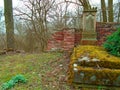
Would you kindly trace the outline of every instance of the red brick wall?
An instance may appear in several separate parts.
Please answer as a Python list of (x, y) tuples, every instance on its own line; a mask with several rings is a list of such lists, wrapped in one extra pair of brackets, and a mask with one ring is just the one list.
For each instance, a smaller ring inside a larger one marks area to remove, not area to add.
[[(81, 32), (78, 32), (76, 29), (72, 28), (66, 28), (68, 29), (64, 29), (60, 31), (55, 32), (48, 41), (48, 45), (47, 50), (53, 50), (57, 49), (68, 50), (72, 49), (73, 47), (80, 44), (82, 34), (81, 36)], [(102, 45), (105, 41), (107, 36), (114, 32), (115, 32), (117, 27), (120, 27), (120, 23), (103, 23), (97, 22), (96, 24), (97, 40), (98, 40), (97, 45)]]
[(48, 43), (47, 50), (56, 49), (62, 49), (62, 46), (61, 48), (63, 41), (64, 38), (63, 31), (59, 31), (54, 33), (53, 33), (48, 41)]
[(82, 32), (77, 32), (79, 31), (75, 32), (75, 46), (80, 45), (80, 44), (82, 37)]
[(63, 32), (64, 36), (62, 48), (64, 49), (62, 50), (68, 50), (73, 48), (75, 44), (75, 36), (74, 32), (75, 34), (75, 29), (64, 29)]
[(73, 28), (67, 29), (69, 28), (65, 29), (64, 29), (60, 31), (58, 31), (53, 34), (52, 35), (50, 39), (48, 41), (48, 45), (47, 50), (53, 50), (57, 49), (68, 50), (72, 49), (75, 45), (76, 43), (77, 45), (80, 41), (81, 37), (81, 33), (75, 32), (77, 31)]
[(120, 23), (105, 23), (97, 22), (96, 27), (97, 35), (98, 45), (102, 45), (105, 41), (107, 36), (111, 34), (116, 31), (119, 26), (120, 28)]

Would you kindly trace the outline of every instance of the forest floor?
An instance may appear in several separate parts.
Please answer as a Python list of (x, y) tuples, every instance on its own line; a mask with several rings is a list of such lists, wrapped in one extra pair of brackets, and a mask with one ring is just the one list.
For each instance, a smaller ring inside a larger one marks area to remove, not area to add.
[(1, 55), (0, 58), (0, 85), (1, 85), (6, 82), (10, 80), (12, 77), (17, 75), (20, 74), (24, 75), (27, 80), (27, 83), (23, 84), (17, 84), (11, 89), (9, 90), (72, 90), (69, 88), (71, 87), (66, 84), (67, 76), (67, 72), (69, 61), (69, 56), (66, 55), (62, 53), (54, 52), (48, 52), (50, 53), (33, 54), (19, 54)]

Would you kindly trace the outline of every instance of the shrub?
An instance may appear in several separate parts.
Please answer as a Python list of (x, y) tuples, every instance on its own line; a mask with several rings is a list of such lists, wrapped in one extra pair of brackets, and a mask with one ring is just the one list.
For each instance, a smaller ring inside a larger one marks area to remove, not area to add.
[(118, 28), (118, 30), (111, 35), (107, 37), (106, 41), (103, 45), (106, 50), (111, 54), (117, 56), (119, 56), (120, 58), (120, 28)]

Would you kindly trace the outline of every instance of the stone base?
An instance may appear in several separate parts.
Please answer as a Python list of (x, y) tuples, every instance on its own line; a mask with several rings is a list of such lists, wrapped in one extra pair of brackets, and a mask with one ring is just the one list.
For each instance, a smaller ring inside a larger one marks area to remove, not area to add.
[[(99, 86), (100, 85), (107, 86), (120, 87), (120, 70), (118, 69), (113, 69), (115, 70), (106, 68), (102, 69), (95, 69), (97, 68), (93, 69), (93, 67), (92, 67), (87, 68), (89, 67), (85, 68), (84, 69), (85, 65), (84, 67), (80, 67), (80, 71), (79, 69), (78, 72), (74, 72), (73, 83), (82, 84), (94, 85), (98, 85)], [(120, 89), (112, 89), (115, 90), (120, 90)], [(108, 88), (107, 90), (109, 90)], [(110, 90), (112, 90), (111, 88)]]
[(96, 32), (84, 31), (82, 33), (82, 39), (96, 39), (97, 35)]
[(81, 45), (97, 45), (97, 40), (89, 40), (85, 39), (87, 40), (81, 40)]

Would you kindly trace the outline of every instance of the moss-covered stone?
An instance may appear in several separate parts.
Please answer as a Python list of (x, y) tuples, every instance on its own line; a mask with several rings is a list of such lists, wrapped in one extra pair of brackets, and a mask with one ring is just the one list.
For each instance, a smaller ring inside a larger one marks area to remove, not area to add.
[(88, 84), (103, 85), (107, 85), (120, 86), (120, 82), (118, 78), (120, 74), (120, 58), (118, 57), (113, 56), (107, 53), (104, 48), (97, 46), (79, 46), (75, 48), (74, 49), (74, 50), (71, 56), (70, 65), (69, 64), (68, 82), (71, 83), (77, 83)]

